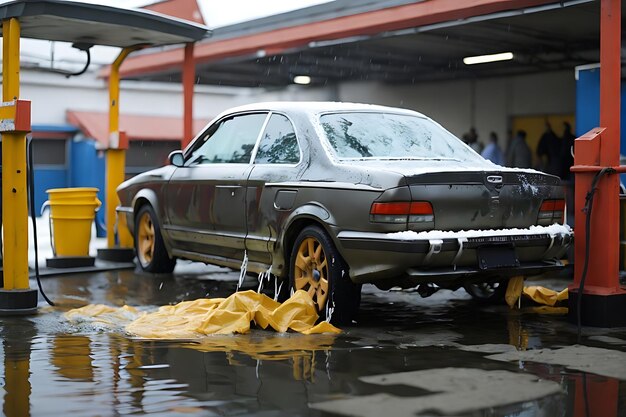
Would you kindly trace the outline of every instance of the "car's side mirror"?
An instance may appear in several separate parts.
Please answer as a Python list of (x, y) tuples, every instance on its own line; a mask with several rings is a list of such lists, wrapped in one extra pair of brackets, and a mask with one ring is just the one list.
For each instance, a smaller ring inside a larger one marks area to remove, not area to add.
[(170, 153), (168, 157), (171, 164), (177, 167), (182, 167), (184, 164), (184, 159), (182, 151), (178, 150)]

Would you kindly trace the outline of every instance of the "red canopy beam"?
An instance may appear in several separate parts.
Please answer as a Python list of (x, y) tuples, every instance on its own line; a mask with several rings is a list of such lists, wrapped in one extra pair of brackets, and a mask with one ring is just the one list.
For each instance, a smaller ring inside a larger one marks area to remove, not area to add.
[[(269, 51), (273, 54), (277, 54), (287, 49), (305, 46), (312, 41), (331, 40), (363, 35), (373, 35), (383, 32), (422, 26), (444, 22), (467, 19), (472, 17), (554, 3), (554, 0), (466, 0), (462, 2), (455, 0), (430, 0), (324, 20), (227, 39), (203, 42), (195, 48), (194, 58), (198, 64), (226, 58), (254, 54), (260, 50)], [(182, 48), (129, 58), (120, 69), (122, 77), (133, 76), (171, 70), (180, 66), (184, 55)], [(107, 77), (109, 72), (106, 68), (100, 75)]]
[(183, 85), (183, 98), (184, 104), (183, 108), (184, 113), (183, 118), (183, 137), (181, 143), (181, 147), (184, 149), (189, 143), (193, 137), (193, 103), (195, 74), (195, 64), (193, 56), (194, 48), (194, 43), (188, 43), (185, 47), (183, 69), (182, 77)]

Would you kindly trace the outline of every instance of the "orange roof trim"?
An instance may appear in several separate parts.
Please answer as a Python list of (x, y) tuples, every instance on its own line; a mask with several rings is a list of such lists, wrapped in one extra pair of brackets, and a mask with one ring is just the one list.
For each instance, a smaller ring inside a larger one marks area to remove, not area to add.
[[(422, 2), (393, 7), (290, 27), (233, 38), (213, 41), (209, 40), (196, 45), (194, 53), (195, 64), (213, 61), (229, 57), (254, 54), (262, 50), (276, 54), (287, 49), (305, 46), (312, 41), (332, 40), (362, 35), (371, 35), (384, 32), (456, 20), (510, 10), (536, 6), (555, 2), (555, 0), (465, 0), (461, 2), (457, 0), (428, 0)], [(123, 63), (120, 72), (122, 77), (141, 75), (175, 69), (181, 67), (183, 60), (183, 48), (130, 57)], [(108, 77), (108, 68), (101, 74)]]
[[(122, 114), (120, 117), (120, 130), (125, 132), (130, 140), (145, 140), (156, 141), (183, 140), (183, 124), (182, 117), (151, 116)], [(87, 137), (92, 138), (103, 144), (108, 143), (109, 132), (108, 123), (108, 114), (105, 112), (99, 112), (77, 111), (67, 110), (67, 119), (68, 123), (77, 126)], [(205, 120), (195, 119), (193, 125), (194, 135), (201, 130), (210, 120)]]
[(143, 6), (144, 9), (156, 12), (178, 18), (206, 25), (196, 0), (164, 0), (149, 5)]

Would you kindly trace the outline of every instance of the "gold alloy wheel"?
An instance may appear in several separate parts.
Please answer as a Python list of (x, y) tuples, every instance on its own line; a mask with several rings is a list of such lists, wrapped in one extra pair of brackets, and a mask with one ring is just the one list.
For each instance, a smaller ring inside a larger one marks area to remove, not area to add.
[(140, 218), (138, 223), (137, 248), (139, 261), (144, 265), (150, 264), (152, 261), (154, 256), (155, 242), (155, 229), (150, 214), (145, 211)]
[(322, 311), (326, 304), (329, 289), (328, 272), (328, 263), (321, 243), (316, 239), (312, 237), (307, 237), (301, 242), (295, 259), (294, 284), (295, 290), (305, 290), (318, 306), (318, 311)]

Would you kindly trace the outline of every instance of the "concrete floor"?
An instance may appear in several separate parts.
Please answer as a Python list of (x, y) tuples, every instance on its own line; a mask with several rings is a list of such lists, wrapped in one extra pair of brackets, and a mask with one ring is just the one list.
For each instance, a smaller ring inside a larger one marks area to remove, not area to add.
[[(180, 261), (174, 275), (153, 276), (130, 270), (44, 278), (44, 289), (59, 306), (53, 309), (42, 304), (38, 316), (0, 319), (2, 342), (0, 367), (4, 416), (114, 416), (130, 414), (168, 416), (253, 415), (257, 416), (302, 415), (398, 416), (431, 415), (494, 416), (626, 416), (626, 329), (583, 329), (581, 344), (577, 345), (576, 328), (560, 316), (543, 316), (510, 310), (503, 306), (484, 306), (473, 302), (463, 290), (440, 292), (424, 300), (415, 293), (379, 291), (370, 286), (365, 286), (359, 322), (337, 335), (280, 334), (256, 329), (246, 335), (208, 337), (201, 341), (146, 342), (130, 338), (120, 329), (110, 329), (92, 325), (71, 325), (62, 316), (63, 311), (90, 303), (151, 307), (204, 297), (225, 297), (234, 291), (239, 273)], [(555, 280), (546, 283), (557, 290), (568, 282)], [(256, 289), (257, 283), (250, 279), (245, 286)]]

